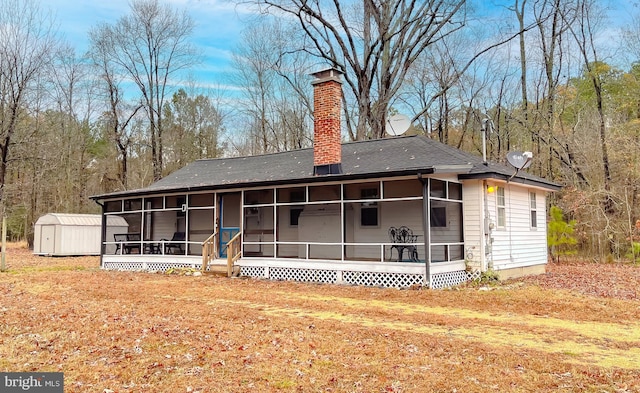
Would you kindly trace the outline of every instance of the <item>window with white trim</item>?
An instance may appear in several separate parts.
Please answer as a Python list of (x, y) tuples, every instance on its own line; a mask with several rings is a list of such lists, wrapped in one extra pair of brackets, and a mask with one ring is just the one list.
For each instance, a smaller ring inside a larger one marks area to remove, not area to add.
[(534, 192), (529, 192), (530, 210), (530, 224), (531, 228), (537, 228), (537, 210), (536, 193)]
[(496, 190), (497, 217), (497, 227), (502, 228), (506, 228), (506, 212), (505, 195), (505, 191), (504, 187), (498, 186)]

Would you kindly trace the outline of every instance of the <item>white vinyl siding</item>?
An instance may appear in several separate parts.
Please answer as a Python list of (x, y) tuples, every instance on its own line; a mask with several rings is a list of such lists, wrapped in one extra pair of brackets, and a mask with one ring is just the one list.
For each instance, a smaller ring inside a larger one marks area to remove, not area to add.
[[(506, 229), (492, 231), (491, 235), (494, 239), (492, 247), (492, 258), (494, 268), (498, 270), (534, 265), (545, 264), (547, 260), (546, 230), (531, 231), (530, 191), (517, 185), (510, 185), (505, 188), (505, 199)], [(538, 209), (536, 211), (538, 228), (546, 228), (544, 205), (544, 192), (535, 192)]]
[(464, 228), (465, 250), (465, 256), (475, 267), (480, 267), (482, 262), (482, 256), (484, 252), (482, 248), (482, 239), (483, 235), (482, 228), (484, 217), (484, 200), (483, 185), (481, 181), (473, 180), (466, 180), (463, 184), (463, 206)]
[[(545, 192), (541, 190), (535, 190), (516, 184), (499, 185), (504, 191), (504, 209), (505, 223), (504, 227), (498, 227), (498, 186), (489, 182), (488, 186), (493, 187), (494, 193), (481, 181), (467, 180), (464, 183), (464, 222), (465, 256), (474, 268), (487, 269), (491, 263), (495, 270), (500, 270), (545, 264), (547, 260), (546, 231)], [(531, 223), (531, 191), (536, 195), (536, 208), (537, 230), (532, 230)], [(483, 241), (484, 211), (488, 216), (488, 222), (496, 225), (491, 229), (487, 226), (488, 231), (487, 242), (493, 239), (492, 244), (487, 244)]]

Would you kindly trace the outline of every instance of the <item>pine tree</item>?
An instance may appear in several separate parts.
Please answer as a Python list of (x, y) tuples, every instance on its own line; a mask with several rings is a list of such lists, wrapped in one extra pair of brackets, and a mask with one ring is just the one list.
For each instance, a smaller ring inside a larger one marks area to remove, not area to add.
[(574, 233), (576, 221), (575, 220), (565, 221), (563, 217), (563, 210), (556, 206), (552, 206), (550, 210), (551, 218), (548, 225), (547, 239), (551, 257), (554, 261), (559, 262), (560, 255), (573, 255), (577, 253), (576, 248), (577, 240)]

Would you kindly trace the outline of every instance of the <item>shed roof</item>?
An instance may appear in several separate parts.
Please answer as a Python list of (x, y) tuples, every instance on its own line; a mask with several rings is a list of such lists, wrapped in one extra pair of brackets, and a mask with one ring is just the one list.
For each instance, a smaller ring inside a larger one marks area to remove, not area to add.
[[(101, 226), (102, 222), (102, 215), (86, 214), (60, 213), (49, 213), (42, 216), (36, 221), (36, 225), (57, 225), (80, 226)], [(129, 226), (124, 218), (117, 216), (108, 216), (108, 226)]]
[(494, 163), (484, 164), (482, 158), (424, 136), (405, 136), (390, 138), (346, 143), (342, 145), (342, 174), (317, 176), (313, 174), (313, 149), (304, 149), (254, 156), (197, 160), (145, 188), (118, 192), (94, 196), (93, 199), (105, 199), (159, 193), (247, 187), (266, 185), (302, 183), (406, 175), (411, 174), (450, 173), (457, 174), (462, 178), (495, 178), (530, 184), (552, 190), (560, 189), (559, 185), (522, 171), (511, 178), (515, 171), (512, 167)]

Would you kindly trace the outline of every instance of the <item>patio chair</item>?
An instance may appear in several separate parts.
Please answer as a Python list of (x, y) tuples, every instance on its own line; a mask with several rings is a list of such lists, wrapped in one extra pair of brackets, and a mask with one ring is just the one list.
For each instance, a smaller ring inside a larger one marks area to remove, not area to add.
[(397, 261), (399, 262), (403, 261), (403, 255), (405, 250), (407, 250), (411, 262), (418, 262), (418, 251), (416, 243), (417, 241), (418, 235), (414, 235), (412, 230), (406, 226), (402, 226), (398, 228), (394, 227), (390, 227), (388, 231), (389, 236), (392, 243), (390, 254), (390, 259), (392, 256), (394, 248), (398, 255)]
[(118, 252), (122, 247), (122, 251), (126, 254), (131, 254), (132, 250), (136, 250), (139, 254), (141, 246), (140, 243), (141, 238), (139, 233), (123, 233), (121, 234), (114, 234), (114, 241), (118, 243), (116, 243), (116, 249), (114, 254), (118, 254)]
[(127, 234), (125, 233), (123, 234), (114, 234), (114, 240), (116, 243), (116, 248), (114, 254), (118, 254), (118, 252), (121, 248), (121, 246), (125, 244), (127, 240)]
[(185, 236), (185, 232), (175, 232), (173, 235), (171, 240), (163, 239), (160, 241), (167, 242), (164, 246), (165, 250), (165, 254), (184, 254), (184, 243), (186, 238)]

